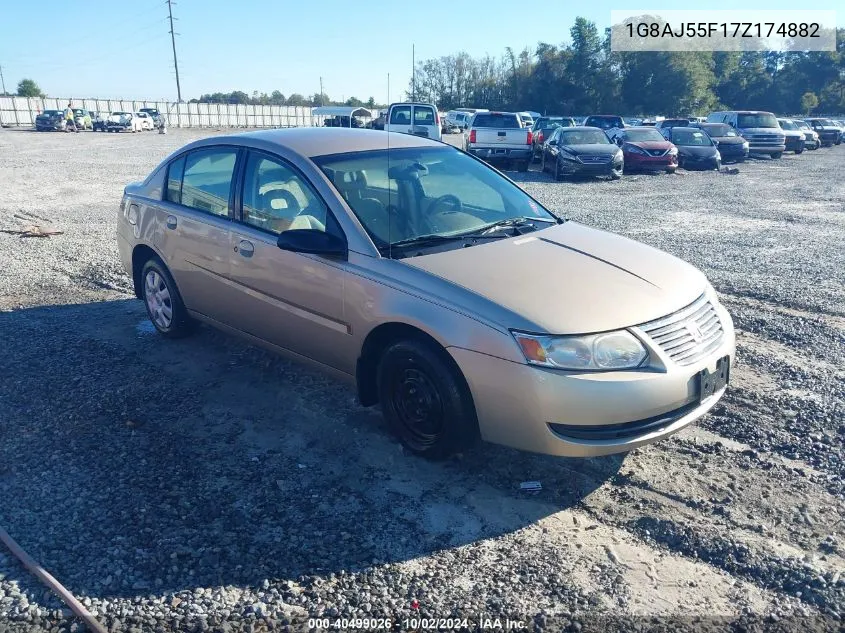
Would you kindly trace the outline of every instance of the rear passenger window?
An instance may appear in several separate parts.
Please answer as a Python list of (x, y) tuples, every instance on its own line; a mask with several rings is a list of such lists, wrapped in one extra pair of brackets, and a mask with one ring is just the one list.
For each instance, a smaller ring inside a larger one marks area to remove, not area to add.
[(182, 180), (184, 171), (185, 157), (182, 156), (171, 163), (168, 169), (167, 180), (167, 186), (165, 194), (165, 200), (181, 205), (181, 194)]
[(434, 112), (432, 108), (424, 107), (414, 107), (414, 125), (434, 125)]
[(411, 106), (396, 106), (391, 111), (389, 123), (399, 125), (410, 125), (411, 121)]
[(233, 172), (238, 151), (231, 149), (213, 149), (195, 151), (188, 154), (185, 164), (181, 193), (181, 204), (199, 210), (211, 213), (218, 216), (229, 217), (229, 202)]

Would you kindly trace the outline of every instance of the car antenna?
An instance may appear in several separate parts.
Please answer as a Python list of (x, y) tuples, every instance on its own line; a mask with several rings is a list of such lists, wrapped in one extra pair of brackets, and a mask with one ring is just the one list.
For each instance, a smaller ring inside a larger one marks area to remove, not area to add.
[[(392, 260), (392, 246), (391, 223), (391, 214), (390, 210), (392, 202), (391, 198), (390, 175), (390, 132), (388, 128), (386, 132), (387, 138), (387, 167), (388, 203), (386, 211), (387, 211), (388, 234), (388, 257)], [(387, 108), (385, 124), (388, 124), (390, 113), (390, 73), (387, 73)]]

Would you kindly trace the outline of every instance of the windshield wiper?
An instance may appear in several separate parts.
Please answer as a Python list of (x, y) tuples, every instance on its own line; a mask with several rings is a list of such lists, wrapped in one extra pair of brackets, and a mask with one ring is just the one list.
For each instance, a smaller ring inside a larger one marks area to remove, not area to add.
[(426, 234), (393, 242), (383, 248), (400, 248), (415, 246), (425, 246), (454, 241), (485, 239), (499, 239), (501, 236), (485, 235), (463, 234), (446, 235), (438, 234)]
[(524, 216), (519, 216), (498, 221), (482, 227), (472, 234), (478, 237), (488, 237), (488, 234), (493, 232), (501, 228), (516, 227), (531, 225), (534, 221), (549, 224), (557, 224), (562, 223), (562, 220), (555, 218), (543, 218)]

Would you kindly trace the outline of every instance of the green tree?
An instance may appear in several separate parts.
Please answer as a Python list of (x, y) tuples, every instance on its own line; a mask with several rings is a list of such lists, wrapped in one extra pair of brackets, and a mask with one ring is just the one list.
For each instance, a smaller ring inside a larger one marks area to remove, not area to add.
[(35, 81), (31, 79), (25, 78), (18, 83), (17, 90), (17, 95), (23, 97), (42, 97), (46, 96)]
[(286, 103), (289, 106), (303, 106), (307, 105), (307, 101), (304, 96), (298, 93), (294, 93), (287, 98)]
[(803, 112), (809, 115), (819, 104), (819, 100), (815, 93), (811, 92), (805, 92), (801, 98), (801, 107)]

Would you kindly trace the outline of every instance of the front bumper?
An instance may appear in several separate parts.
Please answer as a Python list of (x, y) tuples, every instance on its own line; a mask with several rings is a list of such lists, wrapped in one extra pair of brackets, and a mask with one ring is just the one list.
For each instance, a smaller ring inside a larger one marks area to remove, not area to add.
[(787, 151), (802, 151), (805, 145), (805, 141), (804, 137), (790, 137), (792, 136), (786, 138), (785, 147)]
[(624, 159), (624, 164), (627, 169), (632, 170), (663, 170), (677, 167), (677, 155), (668, 155), (655, 157), (642, 155), (633, 153), (626, 153)]
[[(717, 360), (727, 356), (734, 365), (735, 341), (732, 321), (722, 306), (715, 304), (725, 333), (718, 346), (696, 363), (681, 366), (668, 359), (657, 345), (645, 339), (650, 354), (662, 368), (602, 373), (577, 373), (546, 369), (500, 359), (466, 349), (448, 348), (466, 378), (476, 407), (482, 439), (527, 451), (559, 456), (582, 457), (599, 456), (628, 451), (674, 434), (707, 413), (722, 397), (724, 389), (699, 402), (696, 377), (703, 368), (715, 372)], [(583, 427), (580, 435), (571, 429)], [(607, 433), (598, 431), (601, 426), (607, 427)]]
[(577, 160), (560, 159), (561, 173), (569, 175), (590, 175), (594, 176), (609, 175), (615, 170), (622, 168), (624, 163), (623, 159), (618, 160), (614, 159), (607, 162), (597, 163), (583, 163)]
[(55, 131), (60, 131), (64, 130), (64, 120), (59, 121), (39, 122), (37, 121), (35, 125), (37, 131), (42, 131), (46, 130)]
[(718, 148), (722, 161), (745, 160), (749, 155), (749, 149), (741, 144), (719, 144)]

